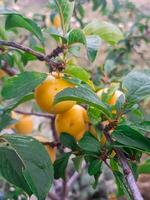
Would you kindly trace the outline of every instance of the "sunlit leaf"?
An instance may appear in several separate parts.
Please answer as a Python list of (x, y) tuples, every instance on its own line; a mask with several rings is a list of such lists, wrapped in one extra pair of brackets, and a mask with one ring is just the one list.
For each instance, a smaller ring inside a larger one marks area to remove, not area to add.
[(114, 45), (118, 43), (119, 41), (123, 39), (123, 35), (119, 28), (115, 25), (107, 22), (98, 20), (94, 20), (94, 21), (88, 24), (84, 29), (85, 34), (88, 35), (97, 35), (102, 39), (112, 45)]

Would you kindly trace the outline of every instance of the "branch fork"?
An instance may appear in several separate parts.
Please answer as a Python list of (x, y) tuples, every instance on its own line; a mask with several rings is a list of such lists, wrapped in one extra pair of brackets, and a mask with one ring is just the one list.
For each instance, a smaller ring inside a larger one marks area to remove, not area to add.
[(58, 47), (52, 51), (52, 53), (48, 55), (43, 54), (33, 50), (33, 49), (30, 48), (22, 45), (18, 43), (9, 41), (0, 40), (0, 48), (4, 48), (2, 47), (5, 46), (11, 47), (15, 49), (18, 49), (31, 54), (37, 58), (37, 59), (41, 61), (45, 61), (48, 65), (50, 67), (50, 71), (56, 71), (57, 69), (61, 71), (63, 68), (64, 70), (64, 63), (59, 61), (58, 63), (54, 61), (53, 60), (52, 58), (56, 57), (66, 49), (66, 46)]

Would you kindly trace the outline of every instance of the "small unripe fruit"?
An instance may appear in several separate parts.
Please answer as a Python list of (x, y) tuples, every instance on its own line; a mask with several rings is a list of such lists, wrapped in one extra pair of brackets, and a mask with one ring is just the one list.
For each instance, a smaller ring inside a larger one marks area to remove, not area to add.
[(55, 16), (53, 20), (53, 24), (56, 29), (60, 28), (61, 26), (61, 22), (60, 15), (58, 14), (56, 15)]
[[(92, 135), (98, 139), (98, 135), (94, 127), (92, 125), (90, 128), (90, 133), (91, 131)], [(106, 142), (106, 138), (104, 134), (102, 134), (102, 136), (100, 140), (100, 142), (103, 146)]]
[(73, 87), (74, 87), (74, 85), (62, 79), (61, 75), (60, 73), (60, 77), (54, 76), (50, 76), (42, 83), (35, 89), (35, 98), (37, 103), (42, 110), (46, 112), (54, 114), (61, 113), (62, 113), (70, 109), (75, 103), (75, 101), (65, 101), (58, 103), (54, 105), (54, 99), (57, 93), (58, 93), (64, 89), (66, 88)]
[(55, 122), (55, 127), (58, 134), (62, 134), (60, 133), (65, 132), (73, 136), (77, 141), (81, 139), (83, 136), (88, 127), (88, 122), (89, 122), (86, 110), (81, 106), (79, 105), (74, 105), (72, 108), (64, 113), (56, 115)]
[[(112, 96), (108, 101), (108, 104), (111, 105), (115, 105), (117, 101), (118, 98), (122, 95), (124, 95), (122, 91), (118, 90), (116, 90)], [(98, 98), (102, 98), (103, 93), (107, 94), (108, 93), (108, 89), (110, 88), (106, 88), (99, 90), (97, 93), (97, 95), (100, 97)]]
[(33, 124), (32, 117), (30, 116), (25, 115), (21, 115), (19, 120), (18, 121), (14, 126), (14, 130), (15, 128), (16, 133), (23, 135), (30, 135), (32, 132), (33, 128)]
[(0, 79), (4, 77), (6, 74), (1, 68), (0, 71)]
[[(98, 134), (93, 126), (91, 126), (90, 129), (90, 131), (94, 137), (95, 136), (98, 140)], [(103, 132), (100, 140), (100, 142), (102, 145), (106, 144), (106, 138), (104, 134)], [(102, 122), (103, 126), (105, 126), (109, 124), (109, 121), (107, 120)], [(113, 131), (113, 129), (112, 129), (109, 131), (110, 135)]]
[(110, 157), (113, 158), (115, 157), (116, 153), (113, 149), (113, 151), (111, 153)]

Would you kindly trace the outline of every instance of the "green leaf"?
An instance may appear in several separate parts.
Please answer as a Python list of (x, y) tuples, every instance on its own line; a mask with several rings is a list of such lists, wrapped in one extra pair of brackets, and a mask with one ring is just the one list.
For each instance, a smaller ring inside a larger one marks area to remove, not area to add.
[(93, 35), (89, 35), (91, 36), (86, 36), (87, 50), (88, 59), (92, 62), (94, 62), (96, 58), (97, 54), (101, 44), (101, 40), (99, 36)]
[(90, 176), (94, 176), (94, 183), (92, 185), (93, 189), (97, 189), (96, 188), (98, 184), (99, 177), (101, 173), (102, 169), (102, 162), (99, 157), (99, 155), (97, 156), (96, 157), (94, 153), (93, 155), (85, 155), (85, 159), (88, 164), (88, 172)]
[(150, 150), (150, 140), (147, 140), (149, 139), (145, 137), (136, 130), (130, 127), (130, 126), (125, 125), (121, 125), (117, 127), (112, 134), (112, 137), (118, 142), (126, 146), (127, 147), (134, 148), (132, 149), (137, 149), (141, 151), (148, 152), (149, 154)]
[(65, 170), (67, 166), (69, 158), (71, 154), (70, 152), (63, 154), (62, 157), (56, 160), (55, 159), (54, 166), (54, 175), (55, 179), (59, 179), (60, 178), (64, 179), (65, 177)]
[(78, 7), (74, 9), (78, 9), (78, 11), (82, 19), (85, 15), (85, 11), (83, 5), (79, 3), (77, 6)]
[(7, 40), (7, 34), (3, 28), (4, 27), (0, 27), (0, 38), (4, 40)]
[(104, 65), (104, 69), (105, 73), (109, 75), (109, 73), (110, 75), (112, 71), (117, 67), (114, 60), (110, 59), (107, 59)]
[(124, 79), (122, 85), (125, 90), (127, 90), (126, 96), (128, 100), (133, 101), (140, 101), (146, 97), (146, 96), (150, 95), (150, 78), (149, 74), (147, 74), (142, 71), (131, 71)]
[[(131, 169), (135, 179), (136, 181), (138, 177), (138, 166), (136, 162), (135, 163), (131, 161), (129, 161), (129, 163), (130, 169)], [(137, 159), (136, 158), (136, 160), (137, 160)]]
[(102, 161), (99, 159), (96, 159), (92, 160), (89, 164), (88, 171), (89, 175), (92, 175), (90, 176), (100, 174), (101, 170)]
[(28, 72), (26, 71), (10, 78), (5, 81), (1, 92), (4, 99), (10, 99), (15, 98), (15, 99), (19, 98), (19, 99), (24, 96), (31, 92), (45, 79), (47, 75), (45, 73), (33, 72)]
[[(135, 124), (135, 128), (137, 128), (142, 131), (147, 132), (149, 132), (150, 128), (150, 121), (144, 121), (138, 124)], [(134, 126), (134, 125), (133, 124), (133, 126)]]
[(80, 29), (74, 29), (70, 31), (68, 35), (68, 39), (67, 37), (68, 41), (68, 45), (71, 45), (75, 43), (81, 43), (85, 45), (86, 45), (86, 39), (84, 34), (82, 30)]
[(138, 173), (140, 174), (144, 174), (142, 173), (146, 174), (150, 174), (150, 159), (147, 160), (143, 163), (138, 166)]
[(92, 106), (90, 106), (87, 111), (88, 111), (88, 116), (90, 120), (90, 122), (94, 125), (98, 124), (99, 121), (100, 123), (101, 119), (101, 114), (100, 110)]
[(106, 42), (112, 45), (114, 45), (118, 43), (118, 42), (124, 38), (122, 33), (119, 28), (115, 25), (107, 22), (95, 20), (95, 21), (92, 22), (87, 25), (84, 29), (84, 31), (86, 35), (97, 35), (101, 38)]
[(114, 176), (115, 177), (118, 191), (117, 192), (117, 196), (120, 197), (126, 195), (126, 198), (127, 196), (129, 200), (131, 200), (130, 194), (127, 187), (126, 183), (125, 178), (121, 172), (120, 173), (121, 167), (120, 169), (119, 164), (115, 159), (111, 159), (110, 161), (110, 165), (113, 172)]
[(129, 192), (125, 182), (124, 177), (121, 172), (117, 171), (114, 171), (113, 173), (115, 177), (118, 189), (118, 193), (117, 196), (120, 196), (118, 197), (123, 196), (125, 195), (126, 196), (128, 200), (132, 200)]
[(12, 13), (8, 15), (6, 19), (5, 25), (5, 29), (8, 30), (10, 29), (19, 27), (20, 28), (24, 28), (31, 32), (32, 33), (40, 40), (43, 45), (44, 41), (44, 38), (40, 28), (34, 21), (21, 15), (16, 14)]
[(68, 82), (72, 83), (72, 84), (80, 86), (82, 82), (81, 80), (73, 76), (69, 76), (66, 74), (65, 73), (63, 79), (67, 81)]
[(123, 94), (121, 94), (117, 100), (116, 105), (115, 103), (115, 108), (117, 112), (120, 112), (121, 111), (123, 106), (125, 102), (125, 95)]
[(0, 170), (2, 174), (2, 176), (8, 180), (10, 182), (21, 188), (25, 191), (30, 195), (35, 194), (39, 200), (43, 200), (45, 199), (50, 188), (53, 180), (53, 169), (51, 161), (43, 145), (31, 137), (27, 137), (16, 135), (3, 135), (1, 136), (0, 145)]
[(71, 65), (69, 65), (65, 68), (64, 73), (65, 73), (69, 74), (85, 82), (86, 82), (90, 79), (90, 75), (86, 70), (79, 66)]
[(56, 42), (66, 44), (67, 43), (67, 39), (61, 35), (55, 33), (51, 33), (51, 36), (54, 38)]
[(65, 89), (56, 95), (54, 102), (56, 103), (67, 100), (74, 100), (78, 102), (79, 103), (84, 103), (97, 108), (101, 110), (101, 112), (105, 114), (107, 116), (111, 116), (111, 112), (109, 110), (108, 106), (101, 101), (95, 93), (91, 90), (84, 87), (78, 87), (74, 88), (71, 88)]
[(0, 131), (10, 125), (14, 124), (16, 121), (17, 120), (12, 119), (9, 114), (5, 113), (7, 114), (3, 114), (1, 115), (0, 113)]
[(60, 15), (62, 28), (65, 33), (68, 29), (70, 22), (73, 12), (74, 8), (74, 1), (64, 0), (54, 0), (54, 2), (55, 2), (58, 9)]
[(4, 108), (5, 113), (6, 112), (10, 112), (11, 111), (19, 105), (26, 102), (31, 100), (34, 99), (34, 93), (32, 93), (27, 95), (23, 97), (22, 97), (19, 99), (15, 99), (10, 103), (12, 104), (6, 105), (8, 106)]
[(27, 183), (24, 176), (23, 175), (23, 170), (25, 170), (25, 166), (23, 162), (19, 157), (15, 151), (16, 150), (6, 147), (5, 143), (4, 145), (0, 144), (0, 170), (1, 176), (2, 176), (11, 183), (15, 185), (20, 188), (22, 188), (30, 197), (33, 193), (32, 190), (28, 184)]
[(11, 68), (12, 67), (14, 66), (14, 56), (9, 54), (6, 54), (4, 57), (4, 59), (8, 64)]
[(80, 139), (79, 144), (78, 144), (80, 148), (86, 151), (96, 153), (98, 153), (99, 155), (100, 151), (100, 145), (99, 141), (90, 133), (88, 132), (86, 133), (85, 133), (83, 137)]
[(71, 46), (70, 46), (68, 50), (73, 56), (78, 57), (80, 56), (80, 46), (78, 45), (75, 46), (75, 45)]
[(64, 133), (63, 132), (60, 136), (60, 141), (64, 146), (69, 148), (73, 150), (76, 150), (77, 146), (76, 140), (74, 139), (75, 138), (70, 135), (71, 134)]
[[(128, 119), (130, 120), (131, 118), (132, 122), (137, 123), (139, 123), (143, 121), (144, 119), (143, 111), (138, 107), (139, 108), (135, 108), (133, 106), (130, 110), (130, 112), (128, 114)], [(125, 106), (127, 105), (126, 103)]]
[(24, 66), (27, 65), (28, 61), (29, 61), (37, 60), (37, 58), (31, 54), (26, 52), (22, 53), (21, 54), (21, 60)]
[(92, 10), (95, 11), (100, 8), (100, 11), (103, 13), (106, 8), (107, 4), (107, 0), (92, 0), (93, 4)]
[(79, 156), (74, 157), (72, 160), (74, 164), (75, 170), (78, 172), (82, 171), (81, 170), (82, 161), (84, 160), (84, 156), (83, 155), (79, 155)]

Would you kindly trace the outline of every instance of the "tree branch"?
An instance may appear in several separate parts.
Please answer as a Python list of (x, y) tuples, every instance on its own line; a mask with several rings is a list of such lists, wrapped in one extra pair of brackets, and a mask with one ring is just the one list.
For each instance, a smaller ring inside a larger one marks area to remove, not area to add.
[(80, 173), (79, 173), (75, 171), (71, 177), (69, 179), (67, 183), (67, 189), (70, 190), (70, 189), (73, 185), (75, 182), (76, 180), (77, 182), (77, 180), (81, 175), (81, 174), (86, 167), (87, 166), (86, 163), (82, 163), (84, 164), (82, 165)]
[(120, 164), (122, 167), (125, 177), (126, 180), (132, 195), (134, 200), (143, 200), (143, 198), (136, 183), (135, 179), (131, 170), (128, 164), (128, 162), (123, 152), (116, 148), (115, 151), (118, 157)]
[[(32, 112), (28, 112), (17, 110), (13, 111), (19, 114), (27, 115), (31, 115), (35, 116), (42, 117), (46, 118), (51, 119), (52, 125), (53, 123), (52, 127), (51, 127), (54, 139), (55, 142), (42, 142), (42, 144), (46, 145), (50, 145), (51, 147), (55, 147), (62, 148), (59, 146), (61, 146), (58, 135), (57, 135), (54, 124), (54, 120), (55, 120), (54, 116), (46, 113)], [(55, 138), (54, 136), (55, 134)]]
[(69, 179), (67, 183), (67, 188), (70, 189), (75, 182), (80, 176), (81, 174), (77, 172), (74, 172), (73, 174)]
[(49, 119), (53, 119), (54, 117), (54, 116), (46, 113), (32, 112), (26, 112), (18, 110), (13, 111), (19, 114), (28, 115), (32, 115), (40, 117), (44, 117)]
[[(0, 41), (0, 46), (4, 46), (13, 47), (14, 49), (18, 49), (31, 54), (37, 58), (37, 59), (41, 61), (45, 61), (50, 67), (50, 71), (55, 71), (56, 69), (61, 70), (64, 68), (64, 64), (63, 62), (59, 62), (57, 63), (55, 62), (50, 58), (54, 57), (54, 50), (53, 53), (52, 57), (51, 55), (46, 55), (33, 50), (34, 49), (32, 49), (28, 47), (26, 47), (18, 43), (14, 42), (7, 41), (1, 40)], [(60, 53), (60, 49), (59, 52), (57, 53)]]
[(64, 200), (68, 200), (66, 199), (67, 197), (67, 193), (68, 195), (67, 188), (67, 175), (65, 171), (65, 177), (63, 181), (62, 188), (62, 195), (61, 199)]
[(0, 68), (10, 76), (13, 76), (19, 73), (18, 72), (15, 68), (12, 68), (8, 66), (7, 62), (4, 62), (3, 66)]
[(53, 193), (49, 192), (48, 194), (48, 198), (51, 200), (59, 200), (59, 198)]
[[(131, 170), (128, 163), (127, 159), (122, 151), (118, 148), (114, 148), (115, 151), (121, 166), (123, 170), (124, 175), (129, 188), (132, 196), (133, 198), (133, 200), (143, 200), (143, 198), (136, 183), (135, 179)], [(101, 124), (100, 128), (103, 132), (108, 142), (111, 142), (109, 143), (113, 144), (113, 141), (109, 133), (110, 126), (109, 128), (109, 126), (105, 126), (105, 127), (102, 125)]]
[(2, 67), (1, 69), (6, 72), (9, 76), (13, 76), (17, 74), (18, 73), (17, 70), (16, 70), (13, 68), (11, 68), (7, 66), (8, 67)]
[(0, 46), (7, 46), (12, 47), (16, 49), (20, 49), (21, 50), (29, 53), (33, 55), (39, 59), (39, 60), (44, 61), (46, 59), (44, 54), (39, 53), (28, 47), (26, 47), (20, 44), (13, 42), (6, 41), (2, 40), (0, 40)]

